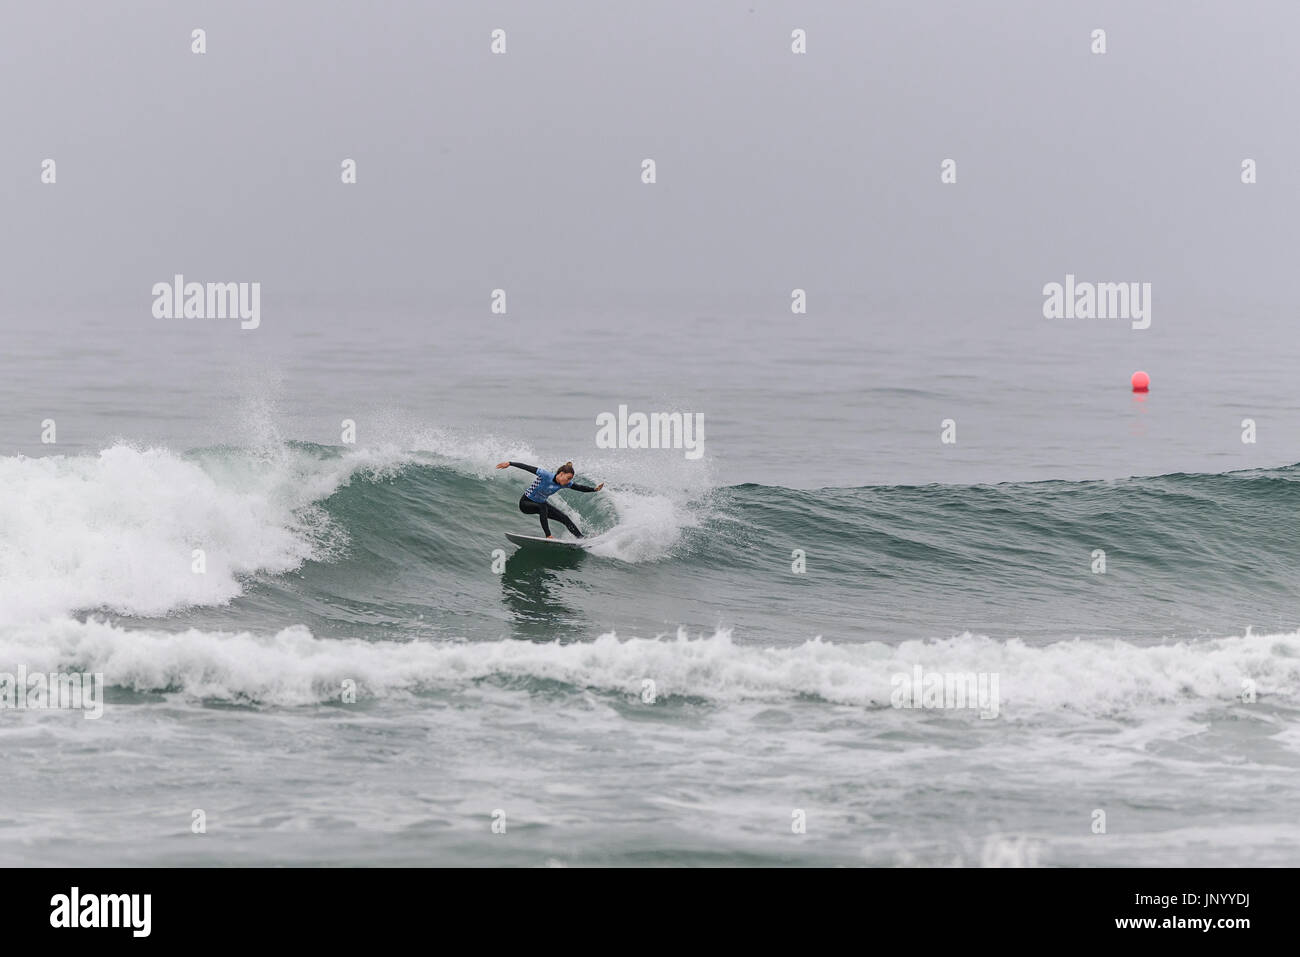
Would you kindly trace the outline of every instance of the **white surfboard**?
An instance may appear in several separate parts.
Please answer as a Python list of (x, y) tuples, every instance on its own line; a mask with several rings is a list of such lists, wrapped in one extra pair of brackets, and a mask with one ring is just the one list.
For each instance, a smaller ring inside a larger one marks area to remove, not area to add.
[(512, 533), (505, 533), (507, 539), (519, 546), (555, 546), (573, 549), (585, 549), (589, 543), (589, 539), (573, 540), (549, 539), (538, 536), (529, 536)]

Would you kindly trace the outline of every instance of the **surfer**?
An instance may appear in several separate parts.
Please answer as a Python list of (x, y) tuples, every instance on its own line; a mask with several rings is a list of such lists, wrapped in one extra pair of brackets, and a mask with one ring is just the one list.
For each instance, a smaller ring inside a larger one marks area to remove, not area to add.
[(576, 538), (584, 537), (571, 518), (547, 502), (548, 497), (565, 488), (583, 492), (598, 492), (605, 486), (603, 482), (596, 487), (574, 484), (575, 470), (572, 462), (566, 462), (552, 473), (546, 469), (511, 461), (504, 461), (497, 464), (496, 469), (504, 469), (512, 466), (535, 474), (536, 478), (520, 498), (519, 509), (523, 514), (538, 514), (544, 535), (548, 539), (554, 538), (550, 531), (548, 519), (554, 519), (564, 524)]

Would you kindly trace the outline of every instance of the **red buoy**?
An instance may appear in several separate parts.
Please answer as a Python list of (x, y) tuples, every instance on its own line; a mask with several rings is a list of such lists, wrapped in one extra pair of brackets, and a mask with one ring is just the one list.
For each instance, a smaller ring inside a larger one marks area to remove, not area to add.
[(1147, 373), (1143, 371), (1135, 371), (1132, 376), (1131, 383), (1133, 392), (1140, 392), (1144, 393), (1149, 391), (1149, 377)]

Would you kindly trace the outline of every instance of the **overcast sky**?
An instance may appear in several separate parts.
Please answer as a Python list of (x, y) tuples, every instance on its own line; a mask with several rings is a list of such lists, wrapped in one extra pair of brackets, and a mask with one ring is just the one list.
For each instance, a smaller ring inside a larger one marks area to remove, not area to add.
[[(559, 310), (653, 305), (726, 309), (806, 287), (841, 307), (1038, 301), (1042, 285), (1072, 271), (1085, 279), (1153, 282), (1160, 302), (1290, 303), (1300, 241), (1300, 117), (1296, 101), (1300, 6), (1293, 1), (1050, 2), (671, 0), (642, 5), (619, 2), (205, 2), (10, 2), (0, 34), (0, 202), (5, 311), (37, 303), (52, 318), (61, 304), (140, 309), (153, 283), (180, 271), (194, 281), (262, 281), (266, 300), (429, 304), (450, 315), (481, 310), (493, 286)], [(359, 162), (359, 184), (340, 184), (342, 159)], [(1257, 159), (1259, 184), (1241, 185), (1240, 162)], [(942, 159), (958, 161), (957, 185), (938, 182)], [(40, 184), (40, 162), (57, 160), (57, 186)], [(640, 162), (657, 160), (658, 184), (640, 183)], [(808, 54), (791, 54), (792, 29), (807, 30)], [(490, 54), (492, 29), (507, 31), (507, 54)], [(1107, 54), (1090, 53), (1092, 29), (1107, 30)], [(193, 28), (207, 30), (207, 54), (190, 53)]]

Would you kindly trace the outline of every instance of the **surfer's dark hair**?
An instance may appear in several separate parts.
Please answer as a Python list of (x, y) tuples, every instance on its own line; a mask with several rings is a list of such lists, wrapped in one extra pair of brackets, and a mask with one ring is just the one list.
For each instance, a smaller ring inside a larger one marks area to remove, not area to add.
[(567, 472), (567, 473), (576, 474), (572, 461), (568, 461), (556, 469), (556, 475)]

